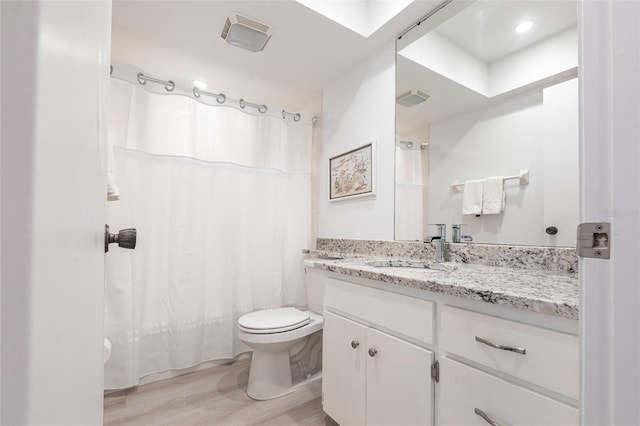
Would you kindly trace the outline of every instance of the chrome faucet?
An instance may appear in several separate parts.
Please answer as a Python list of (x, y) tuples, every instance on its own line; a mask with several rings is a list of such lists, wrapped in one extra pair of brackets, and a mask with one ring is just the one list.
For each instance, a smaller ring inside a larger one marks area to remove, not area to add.
[(438, 235), (432, 236), (427, 236), (423, 239), (425, 243), (429, 242), (435, 247), (436, 251), (436, 261), (439, 263), (445, 262), (446, 236), (446, 224), (434, 224), (438, 230)]
[(473, 241), (473, 237), (468, 235), (461, 235), (461, 227), (467, 225), (465, 224), (453, 224), (452, 227), (452, 242), (455, 243), (465, 242), (469, 242)]

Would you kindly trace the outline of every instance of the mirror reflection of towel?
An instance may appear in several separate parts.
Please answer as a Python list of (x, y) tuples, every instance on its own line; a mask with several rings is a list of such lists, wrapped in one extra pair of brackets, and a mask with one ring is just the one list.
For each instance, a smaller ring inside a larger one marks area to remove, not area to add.
[(505, 210), (506, 202), (506, 196), (504, 188), (504, 176), (497, 176), (484, 179), (483, 191), (482, 212), (484, 214), (499, 214)]
[(466, 181), (465, 180), (462, 207), (462, 215), (468, 215), (473, 214), (478, 215), (482, 212), (484, 180), (470, 180)]

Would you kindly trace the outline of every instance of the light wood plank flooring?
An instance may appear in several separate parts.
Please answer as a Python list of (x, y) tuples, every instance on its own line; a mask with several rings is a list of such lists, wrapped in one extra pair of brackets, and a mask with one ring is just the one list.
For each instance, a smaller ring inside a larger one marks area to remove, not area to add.
[(206, 369), (170, 379), (106, 395), (104, 403), (104, 425), (177, 425), (181, 426), (200, 425), (232, 426), (241, 425), (293, 425), (316, 426), (336, 426), (335, 422), (323, 413), (321, 401), (321, 379), (303, 386), (291, 394), (269, 401), (255, 401), (248, 397), (246, 393), (250, 363), (250, 359), (242, 359), (231, 364)]

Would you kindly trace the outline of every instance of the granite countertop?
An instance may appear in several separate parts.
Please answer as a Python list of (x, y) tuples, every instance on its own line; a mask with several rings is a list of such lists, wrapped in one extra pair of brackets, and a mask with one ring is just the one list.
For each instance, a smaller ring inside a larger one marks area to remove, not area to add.
[(578, 275), (574, 273), (552, 272), (475, 264), (452, 262), (441, 264), (446, 270), (436, 270), (412, 267), (373, 266), (366, 263), (398, 262), (398, 259), (385, 259), (370, 257), (335, 259), (311, 258), (305, 260), (305, 264), (320, 269), (350, 276), (365, 278), (395, 285), (413, 288), (469, 299), (482, 301), (576, 320), (579, 314), (579, 286)]

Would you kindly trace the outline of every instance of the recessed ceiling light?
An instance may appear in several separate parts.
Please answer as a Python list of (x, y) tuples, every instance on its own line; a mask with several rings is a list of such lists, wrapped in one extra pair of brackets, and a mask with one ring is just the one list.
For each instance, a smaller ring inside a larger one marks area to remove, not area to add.
[(204, 82), (199, 80), (194, 80), (193, 83), (195, 87), (201, 90), (204, 90), (207, 86), (208, 85)]
[(526, 20), (517, 25), (516, 29), (514, 30), (518, 33), (523, 33), (528, 31), (532, 29), (534, 25), (534, 21), (532, 20)]

